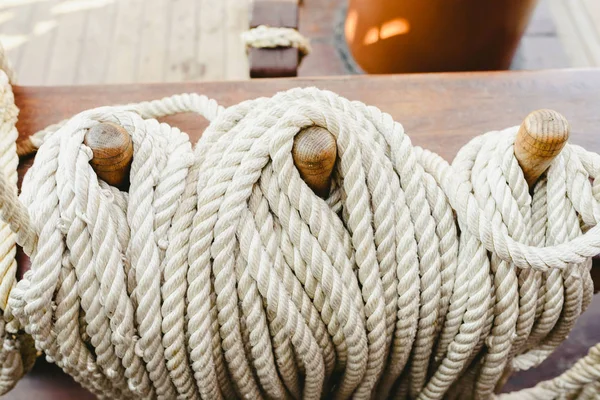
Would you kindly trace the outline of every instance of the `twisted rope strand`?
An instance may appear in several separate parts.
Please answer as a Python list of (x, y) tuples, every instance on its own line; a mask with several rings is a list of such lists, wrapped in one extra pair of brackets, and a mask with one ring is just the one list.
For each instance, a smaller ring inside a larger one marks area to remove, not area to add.
[[(36, 347), (84, 386), (101, 398), (372, 398), (494, 398), (494, 387), (513, 369), (530, 368), (540, 363), (563, 341), (591, 300), (590, 257), (600, 251), (600, 156), (569, 144), (530, 193), (513, 151), (517, 127), (481, 135), (462, 148), (452, 165), (433, 153), (413, 146), (400, 124), (376, 108), (349, 101), (330, 92), (298, 88), (270, 97), (247, 101), (226, 109), (203, 96), (186, 94), (149, 102), (89, 110), (36, 134), (30, 141), (39, 150), (17, 200), (16, 181), (0, 173), (0, 212), (32, 259), (32, 269), (16, 284), (12, 265), (0, 281), (8, 299), (0, 325), (0, 392), (7, 392), (30, 366), (32, 358), (20, 326), (34, 338)], [(100, 182), (89, 164), (93, 153), (82, 141), (87, 130), (101, 122), (119, 123), (131, 134), (135, 149), (127, 194)], [(329, 199), (318, 198), (302, 180), (292, 158), (293, 139), (300, 130), (313, 126), (325, 127), (336, 139), (338, 158)], [(600, 377), (600, 347), (596, 346), (568, 372), (525, 391), (497, 396), (501, 399), (595, 398)], [(212, 121), (194, 150), (186, 134), (153, 118), (192, 110)], [(3, 144), (6, 153), (15, 152), (13, 132), (11, 145)], [(11, 252), (1, 262), (15, 262)]]

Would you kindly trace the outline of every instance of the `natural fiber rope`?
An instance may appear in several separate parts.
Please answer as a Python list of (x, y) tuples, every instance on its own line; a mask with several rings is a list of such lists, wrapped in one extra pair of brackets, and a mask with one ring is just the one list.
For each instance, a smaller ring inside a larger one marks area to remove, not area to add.
[(298, 49), (302, 58), (311, 52), (310, 41), (296, 30), (292, 28), (272, 27), (261, 25), (242, 33), (242, 38), (247, 48), (265, 48), (288, 47), (293, 47)]
[[(185, 95), (136, 106), (95, 109), (78, 115), (47, 135), (24, 182), (20, 198), (27, 209), (35, 237), (20, 239), (38, 245), (29, 250), (33, 268), (11, 293), (9, 304), (21, 325), (33, 336), (39, 349), (99, 397), (229, 397), (234, 394), (252, 397), (319, 397), (332, 389), (338, 397), (401, 394), (424, 398), (440, 398), (446, 393), (460, 397), (489, 398), (507, 366), (518, 368), (537, 366), (566, 336), (578, 316), (591, 301), (590, 256), (599, 252), (598, 218), (600, 190), (595, 178), (600, 171), (600, 157), (575, 146), (566, 147), (531, 196), (512, 150), (517, 128), (478, 137), (459, 152), (452, 168), (433, 153), (413, 147), (401, 126), (379, 110), (314, 89), (297, 89), (266, 99), (252, 100), (224, 110), (204, 97)], [(336, 136), (339, 158), (334, 191), (327, 203), (314, 195), (301, 179), (290, 156), (294, 136), (302, 127), (320, 125)], [(116, 122), (131, 132), (135, 150), (129, 194), (98, 181), (89, 163), (91, 152), (83, 143), (84, 132), (98, 122)], [(597, 348), (564, 375), (517, 395), (541, 398), (592, 391), (600, 376), (598, 352)], [(193, 152), (185, 133), (149, 118), (192, 109), (214, 120)], [(1, 193), (2, 204), (15, 204), (14, 190)]]
[[(11, 225), (33, 265), (15, 287), (13, 244), (1, 261), (10, 266), (0, 283), (10, 291), (0, 327), (0, 392), (8, 391), (31, 365), (34, 357), (23, 329), (35, 339), (35, 347), (100, 398), (229, 398), (233, 397), (316, 398), (332, 393), (339, 398), (491, 398), (505, 371), (535, 367), (562, 342), (591, 299), (590, 257), (600, 252), (600, 156), (568, 144), (530, 195), (513, 150), (517, 127), (477, 137), (460, 151), (452, 166), (433, 153), (413, 146), (401, 125), (381, 111), (318, 89), (296, 89), (270, 97), (247, 101), (225, 110), (202, 95), (182, 95), (142, 104), (89, 110), (35, 135), (30, 142), (40, 147), (17, 200), (14, 153), (16, 109), (11, 105), (1, 114), (10, 135), (0, 135), (3, 154), (14, 154), (0, 176), (0, 215)], [(128, 193), (99, 181), (89, 163), (93, 153), (82, 141), (87, 130), (102, 121), (120, 124), (131, 134), (135, 148)], [(335, 135), (339, 156), (329, 199), (321, 200), (302, 181), (292, 159), (293, 138), (301, 129), (317, 125)], [(597, 398), (600, 375), (600, 348), (598, 344), (571, 369), (556, 378), (502, 399)], [(185, 133), (151, 118), (190, 110), (213, 120), (194, 150)], [(13, 104), (7, 80), (2, 95), (3, 104)], [(14, 240), (12, 232), (0, 238)]]
[[(19, 379), (33, 366), (36, 356), (31, 337), (22, 333), (9, 334), (7, 325), (10, 315), (7, 305), (9, 294), (16, 284), (16, 273), (17, 269), (16, 254), (16, 235), (12, 232), (18, 230), (18, 226), (14, 226), (12, 231), (8, 223), (0, 220), (0, 394), (10, 390)], [(10, 192), (13, 197), (17, 195), (17, 168), (19, 160), (17, 155), (15, 143), (18, 135), (15, 125), (17, 120), (18, 110), (15, 104), (11, 85), (15, 80), (14, 73), (8, 64), (3, 48), (0, 44), (0, 186), (2, 190)], [(17, 204), (2, 204), (0, 208), (12, 210), (18, 212)]]

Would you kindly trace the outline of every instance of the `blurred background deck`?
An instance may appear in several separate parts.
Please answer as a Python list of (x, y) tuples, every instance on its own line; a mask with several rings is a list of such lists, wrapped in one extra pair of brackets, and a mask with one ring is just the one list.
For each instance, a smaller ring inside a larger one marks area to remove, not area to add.
[[(248, 27), (248, 15), (252, 0), (1, 0), (0, 5), (0, 38), (19, 77), (19, 83), (29, 85), (54, 85), (213, 80), (235, 80), (248, 78), (248, 65), (240, 34)], [(513, 69), (535, 69), (600, 66), (600, 0), (541, 0), (536, 10), (513, 64)], [(300, 30), (313, 41), (313, 54), (306, 59), (298, 71), (300, 75), (336, 75), (354, 72), (341, 33), (345, 0), (304, 0), (300, 12)]]

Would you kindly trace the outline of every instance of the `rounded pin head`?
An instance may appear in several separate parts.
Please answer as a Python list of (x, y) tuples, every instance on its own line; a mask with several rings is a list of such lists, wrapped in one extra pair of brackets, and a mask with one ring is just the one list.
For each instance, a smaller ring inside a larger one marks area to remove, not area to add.
[(302, 178), (313, 191), (320, 197), (326, 197), (329, 193), (331, 181), (331, 176), (337, 156), (337, 149), (336, 140), (330, 132), (321, 127), (313, 126), (303, 130), (295, 137), (292, 152), (294, 162)]
[(122, 127), (118, 125), (110, 123), (101, 123), (89, 129), (84, 138), (84, 143), (92, 149), (93, 155), (93, 159), (89, 162), (100, 179), (111, 185), (122, 188), (127, 185), (129, 178), (129, 172), (133, 154), (133, 144), (129, 133)]
[(542, 109), (534, 111), (527, 116), (521, 125), (515, 142), (514, 151), (528, 183), (531, 188), (538, 179), (546, 170), (550, 164), (561, 151), (568, 140), (570, 129), (569, 124), (565, 117), (553, 110)]

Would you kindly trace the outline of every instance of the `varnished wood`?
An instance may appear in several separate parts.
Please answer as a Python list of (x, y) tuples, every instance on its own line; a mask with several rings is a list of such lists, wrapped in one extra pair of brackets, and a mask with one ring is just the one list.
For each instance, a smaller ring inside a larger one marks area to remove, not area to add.
[(84, 143), (92, 149), (93, 153), (93, 157), (90, 163), (99, 178), (111, 185), (122, 188), (127, 186), (129, 179), (129, 172), (133, 155), (133, 145), (131, 137), (127, 131), (122, 127), (111, 123), (101, 123), (89, 129), (84, 138)]
[(331, 175), (336, 161), (337, 153), (337, 148), (335, 138), (326, 129), (319, 127), (310, 127), (300, 132), (294, 139), (294, 145), (292, 150), (294, 162), (302, 178), (313, 191), (321, 197), (325, 198), (329, 193), (331, 182)]
[(248, 49), (248, 61), (250, 68), (250, 77), (253, 78), (292, 77), (297, 76), (297, 69), (299, 61), (299, 53), (297, 49), (292, 47), (286, 48), (252, 48)]
[[(519, 124), (524, 116), (532, 110), (546, 108), (558, 110), (571, 122), (570, 142), (582, 146), (591, 151), (600, 152), (600, 112), (600, 71), (596, 70), (511, 72), (342, 77), (319, 79), (275, 79), (238, 82), (197, 82), (176, 84), (52, 87), (14, 87), (15, 98), (20, 110), (18, 129), (22, 139), (36, 131), (86, 109), (102, 105), (121, 104), (159, 98), (183, 92), (199, 92), (215, 99), (225, 107), (241, 101), (262, 96), (271, 96), (279, 91), (295, 87), (315, 86), (333, 91), (352, 100), (358, 100), (378, 107), (402, 123), (413, 144), (423, 146), (450, 160), (463, 145), (476, 135), (489, 131)], [(504, 391), (531, 386), (541, 379), (555, 376), (587, 351), (589, 346), (600, 340), (600, 301), (597, 297), (591, 307), (579, 320), (577, 326), (561, 349), (539, 368), (519, 373), (509, 381)], [(56, 366), (27, 375), (5, 398), (9, 400), (26, 399), (52, 400), (89, 398), (89, 393), (73, 384), (71, 379), (58, 372)], [(207, 124), (204, 119), (191, 113), (161, 119), (188, 132), (193, 143), (198, 140)], [(32, 157), (21, 161), (19, 172), (21, 177), (31, 163)], [(28, 265), (28, 260), (21, 254), (19, 261), (20, 270)], [(591, 272), (600, 270), (597, 266)]]
[(558, 156), (568, 140), (570, 131), (569, 124), (565, 117), (556, 111), (545, 109), (534, 111), (527, 116), (521, 125), (518, 132), (514, 147), (515, 155), (523, 171), (526, 181), (531, 188), (538, 179), (547, 169), (556, 156)]
[[(125, 189), (129, 181), (129, 173), (133, 156), (133, 144), (129, 133), (122, 127), (112, 123), (101, 123), (88, 130), (83, 142), (93, 150), (93, 157), (90, 163), (99, 178), (111, 185)], [(314, 190), (317, 195), (324, 197), (328, 196), (331, 176), (336, 159), (337, 151), (335, 139), (328, 131), (320, 127), (310, 127), (300, 132), (295, 138), (292, 153), (295, 164), (301, 176), (310, 188)]]

